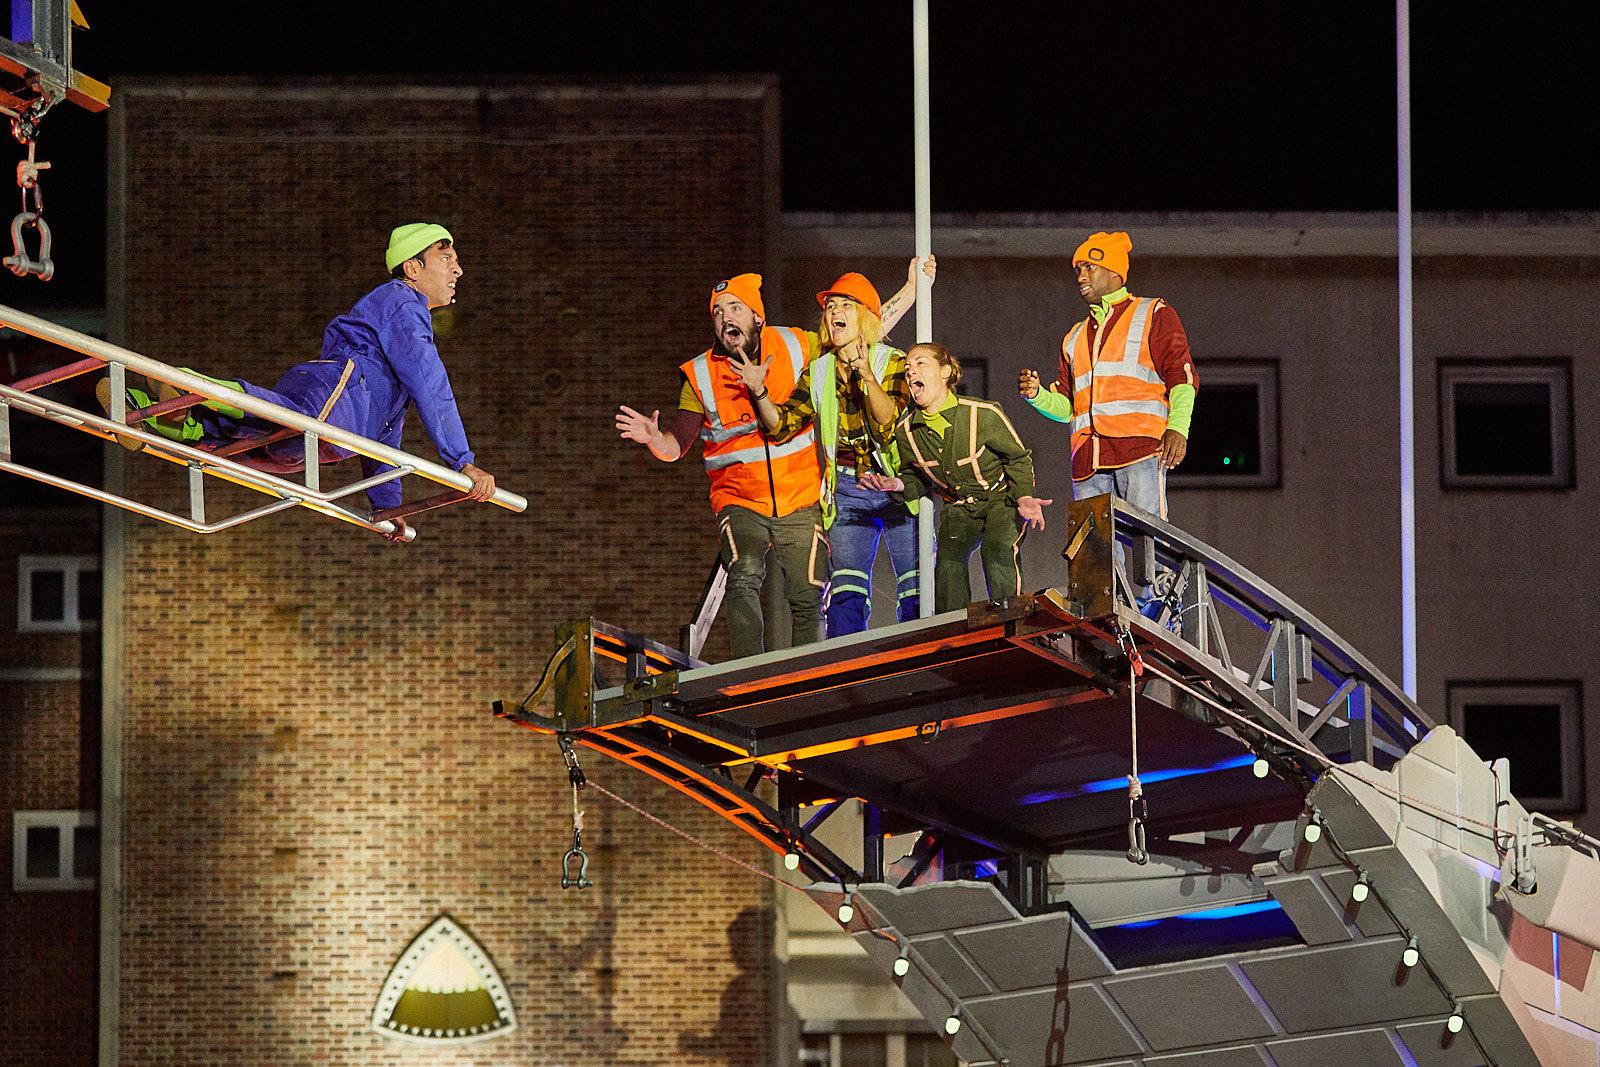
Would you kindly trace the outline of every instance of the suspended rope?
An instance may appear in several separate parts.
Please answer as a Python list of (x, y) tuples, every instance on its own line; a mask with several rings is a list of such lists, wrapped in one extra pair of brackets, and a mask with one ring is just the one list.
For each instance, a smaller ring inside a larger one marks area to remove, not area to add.
[(579, 802), (579, 794), (588, 784), (585, 774), (578, 762), (569, 734), (560, 734), (557, 739), (568, 770), (572, 794), (572, 825), (573, 845), (563, 856), (561, 884), (563, 889), (574, 888), (581, 890), (594, 885), (587, 875), (589, 858), (582, 848), (582, 837), (584, 814)]
[(1131, 766), (1129, 776), (1128, 861), (1145, 866), (1149, 859), (1146, 843), (1145, 823), (1148, 817), (1148, 809), (1138, 772), (1137, 691), (1137, 681), (1146, 666), (1130, 631), (1119, 622), (1116, 627), (1117, 640), (1129, 663), (1130, 734), (1131, 740)]

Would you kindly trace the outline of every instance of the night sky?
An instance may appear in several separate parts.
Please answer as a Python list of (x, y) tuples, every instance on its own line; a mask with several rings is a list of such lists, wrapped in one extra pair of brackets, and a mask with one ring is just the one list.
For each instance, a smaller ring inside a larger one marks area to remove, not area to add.
[[(1136, 2), (1102, 5), (931, 0), (933, 201), (935, 211), (1393, 210), (1395, 206), (1394, 14), (1385, 3)], [(510, 5), (337, 3), (276, 5), (80, 0), (93, 29), (75, 35), (76, 66), (99, 79), (195, 75), (354, 75), (436, 79), (480, 75), (615, 76), (776, 72), (783, 78), (783, 204), (786, 210), (909, 211), (912, 205), (910, 2), (814, 0), (707, 5), (626, 0)], [(1600, 66), (1590, 53), (1596, 18), (1531, 21), (1514, 7), (1429, 1), (1412, 3), (1414, 206), (1421, 211), (1554, 211), (1600, 209), (1600, 182), (1585, 164), (1600, 120)], [(0, 277), (0, 300), (36, 307), (97, 306), (103, 301), (105, 120), (63, 105), (46, 119), (39, 156), (56, 164), (43, 181), (60, 273), (49, 285)]]

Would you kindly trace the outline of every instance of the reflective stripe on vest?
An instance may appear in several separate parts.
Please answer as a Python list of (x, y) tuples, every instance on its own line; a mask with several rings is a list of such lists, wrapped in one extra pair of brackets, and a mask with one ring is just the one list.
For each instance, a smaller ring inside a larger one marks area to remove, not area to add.
[[(813, 425), (819, 432), (823, 478), (821, 502), (825, 529), (831, 529), (837, 515), (835, 499), (837, 484), (837, 455), (839, 404), (833, 351), (829, 351), (812, 361), (808, 367), (809, 385), (814, 417)], [(877, 380), (882, 383), (893, 356), (904, 354), (882, 342), (876, 342), (870, 351), (871, 364)], [(892, 436), (886, 446), (873, 445), (872, 452), (883, 473), (892, 476), (899, 474), (898, 451)], [(912, 514), (916, 514), (918, 506), (915, 500), (905, 505)]]
[(1063, 358), (1071, 369), (1074, 393), (1071, 429), (1074, 452), (1093, 432), (1108, 437), (1161, 437), (1170, 413), (1166, 385), (1154, 367), (1149, 341), (1153, 313), (1161, 304), (1157, 298), (1133, 298), (1134, 304), (1113, 324), (1108, 320), (1097, 333), (1093, 352), (1084, 336), (1085, 323), (1078, 323), (1063, 341)]
[(795, 454), (815, 447), (815, 436), (813, 430), (809, 428), (782, 444), (757, 444), (753, 446), (719, 453), (705, 457), (706, 470), (719, 470), (740, 463), (758, 462), (768, 458), (775, 459)]
[[(708, 351), (680, 366), (700, 404), (704, 421), (700, 431), (704, 464), (710, 477), (710, 495), (714, 512), (736, 504), (767, 514), (786, 515), (819, 501), (821, 479), (812, 427), (781, 444), (768, 441), (745, 387), (729, 367), (717, 366)], [(804, 369), (808, 346), (803, 331), (785, 327), (764, 327), (760, 338), (761, 354), (767, 368), (767, 385), (774, 405), (786, 403)]]
[[(740, 435), (756, 432), (760, 425), (755, 422), (728, 427), (723, 425), (716, 405), (710, 369), (710, 349), (693, 360), (691, 365), (696, 391), (704, 409), (705, 423), (700, 432), (702, 440), (713, 443), (719, 443)], [(804, 362), (804, 350), (788, 328), (776, 328), (785, 345), (792, 369), (792, 381), (798, 381)]]

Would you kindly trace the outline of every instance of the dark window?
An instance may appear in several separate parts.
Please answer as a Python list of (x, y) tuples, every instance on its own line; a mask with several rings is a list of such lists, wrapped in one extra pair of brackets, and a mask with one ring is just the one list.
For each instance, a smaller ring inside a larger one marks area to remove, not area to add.
[(99, 620), (102, 613), (102, 594), (101, 573), (97, 571), (80, 571), (78, 575), (77, 606), (77, 617), (80, 622)]
[(61, 830), (58, 826), (28, 826), (26, 830), (25, 863), (26, 876), (30, 879), (53, 879), (61, 876), (60, 863)]
[(59, 622), (65, 619), (65, 573), (60, 570), (36, 570), (31, 574), (30, 617), (37, 622)]
[(1479, 362), (1441, 361), (1439, 371), (1441, 481), (1446, 488), (1490, 488), (1561, 489), (1573, 486), (1570, 362), (1562, 361)]
[(73, 842), (72, 877), (80, 879), (96, 879), (100, 871), (100, 833), (98, 825), (80, 825), (73, 828)]
[(1181, 468), (1185, 475), (1259, 475), (1261, 470), (1259, 385), (1253, 383), (1207, 385), (1204, 393), (1197, 396), (1196, 411), (1185, 459)]
[(1558, 704), (1516, 704), (1466, 703), (1461, 707), (1462, 735), (1477, 754), (1487, 762), (1506, 757), (1510, 762), (1510, 785), (1513, 795), (1519, 797), (1553, 797), (1561, 794), (1561, 710)]
[(1506, 758), (1510, 766), (1509, 792), (1529, 810), (1572, 812), (1583, 809), (1583, 750), (1580, 688), (1576, 682), (1504, 682), (1500, 683), (1451, 683), (1448, 687), (1449, 722), (1479, 757), (1488, 762)]
[(1551, 391), (1548, 384), (1532, 382), (1494, 384), (1458, 381), (1454, 386), (1456, 474), (1466, 476), (1548, 476), (1554, 473), (1551, 433)]
[(1278, 408), (1278, 364), (1273, 361), (1222, 360), (1199, 364), (1196, 368), (1199, 382), (1184, 460), (1168, 477), (1172, 488), (1275, 488), (1281, 484), (1279, 453)]

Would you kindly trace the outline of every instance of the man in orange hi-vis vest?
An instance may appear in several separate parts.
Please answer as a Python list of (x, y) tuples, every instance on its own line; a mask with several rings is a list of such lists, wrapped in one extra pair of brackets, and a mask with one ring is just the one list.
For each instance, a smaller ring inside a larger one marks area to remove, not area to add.
[[(1176, 312), (1160, 298), (1133, 296), (1127, 287), (1131, 241), (1127, 232), (1097, 233), (1091, 236), (1074, 252), (1073, 265), (1079, 291), (1090, 312), (1063, 337), (1056, 382), (1041, 390), (1039, 374), (1027, 368), (1020, 373), (1019, 392), (1036, 409), (1053, 420), (1071, 423), (1073, 496), (1080, 499), (1110, 492), (1159, 518), (1166, 519), (1166, 472), (1184, 459), (1198, 383), (1186, 334)], [(1149, 589), (1140, 590), (1141, 607), (1151, 603)]]

